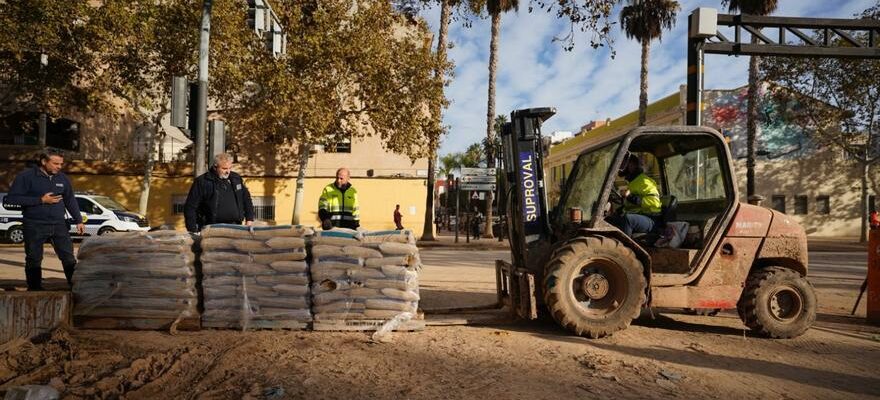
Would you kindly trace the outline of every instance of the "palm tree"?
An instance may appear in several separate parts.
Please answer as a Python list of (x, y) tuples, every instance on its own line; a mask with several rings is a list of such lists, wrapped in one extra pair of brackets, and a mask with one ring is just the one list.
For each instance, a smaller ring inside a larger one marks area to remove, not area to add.
[(639, 104), (639, 126), (644, 126), (646, 122), (646, 114), (648, 99), (647, 93), (648, 85), (648, 65), (650, 46), (650, 42), (655, 39), (660, 40), (664, 30), (671, 29), (674, 24), (677, 13), (680, 8), (679, 3), (673, 0), (629, 0), (629, 4), (622, 9), (620, 15), (620, 21), (624, 32), (627, 38), (638, 40), (642, 47), (641, 56), (640, 91)]
[[(758, 116), (757, 109), (758, 71), (760, 59), (758, 56), (751, 56), (749, 66), (747, 102), (747, 197), (755, 196), (755, 175), (757, 132), (757, 122)], [(739, 11), (744, 14), (764, 16), (772, 13), (778, 6), (778, 0), (724, 0), (721, 4), (727, 4), (730, 12)], [(752, 43), (756, 43), (757, 38), (752, 34)]]
[[(434, 215), (434, 191), (437, 150), (439, 146), (439, 137), (432, 137), (429, 144), (430, 148), (430, 154), (428, 160), (428, 166), (426, 196), (426, 204), (425, 215), (421, 240), (428, 241), (432, 241), (436, 240), (435, 234)], [(448, 31), (451, 14), (451, 9), (458, 0), (438, 0), (441, 6), (440, 21), (438, 36), (436, 55), (440, 61), (446, 61), (446, 52), (448, 45)], [(435, 112), (438, 120), (442, 111), (441, 106), (432, 111)], [(440, 75), (444, 73), (442, 70), (438, 69), (435, 74)]]
[[(496, 80), (498, 64), (498, 44), (500, 39), (501, 19), (502, 14), (511, 10), (518, 10), (519, 0), (485, 0), (484, 6), (491, 19), (491, 29), (489, 59), (488, 101), (487, 112), (487, 125), (486, 129), (487, 143), (495, 143), (495, 123), (496, 113), (495, 109), (496, 85)], [(486, 227), (484, 237), (493, 238), (491, 223), (493, 215), (492, 206), (494, 199), (494, 193), (490, 191), (486, 197)], [(494, 152), (491, 146), (486, 148), (487, 168), (495, 168)], [(474, 0), (471, 4), (472, 9), (476, 6), (482, 8), (483, 0)]]

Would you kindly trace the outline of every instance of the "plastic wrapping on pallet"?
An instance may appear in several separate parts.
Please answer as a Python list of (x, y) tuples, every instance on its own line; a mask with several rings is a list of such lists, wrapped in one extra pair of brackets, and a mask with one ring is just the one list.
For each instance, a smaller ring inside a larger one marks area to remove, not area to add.
[(327, 329), (333, 329), (331, 324), (346, 324), (347, 329), (351, 323), (363, 322), (366, 329), (374, 329), (382, 325), (378, 321), (393, 320), (400, 314), (417, 315), (419, 297), (418, 272), (421, 266), (418, 249), (411, 231), (351, 231), (334, 229), (317, 233), (312, 241), (310, 274), (312, 279), (311, 292), (316, 330), (322, 328), (322, 324), (329, 324)]
[(194, 265), (195, 255), (192, 250), (193, 238), (187, 233), (169, 231), (125, 232), (111, 233), (85, 239), (79, 249), (77, 267), (73, 277), (74, 318), (92, 318), (166, 320), (179, 321), (183, 318), (198, 318), (196, 280)]
[(306, 249), (306, 240), (313, 232), (312, 228), (299, 226), (248, 227), (236, 225), (217, 224), (206, 227), (202, 232), (202, 284), (204, 299), (204, 311), (202, 317), (202, 326), (207, 327), (249, 329), (247, 327), (272, 328), (302, 328), (312, 320), (309, 291), (310, 280)]

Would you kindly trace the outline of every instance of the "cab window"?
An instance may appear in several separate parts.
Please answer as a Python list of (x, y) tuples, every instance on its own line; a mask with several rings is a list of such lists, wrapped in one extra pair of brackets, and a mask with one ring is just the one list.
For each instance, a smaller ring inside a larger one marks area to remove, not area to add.
[(91, 201), (87, 199), (78, 197), (76, 198), (80, 211), (89, 214), (102, 214), (103, 212)]
[(677, 197), (679, 202), (722, 199), (726, 198), (726, 191), (717, 149), (713, 145), (665, 158), (664, 163), (665, 175), (668, 181), (669, 192)]

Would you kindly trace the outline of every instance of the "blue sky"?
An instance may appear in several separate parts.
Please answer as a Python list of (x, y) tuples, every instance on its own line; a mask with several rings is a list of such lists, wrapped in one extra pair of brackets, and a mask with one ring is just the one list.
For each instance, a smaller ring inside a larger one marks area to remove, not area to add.
[[(566, 35), (569, 24), (545, 12), (528, 13), (528, 0), (521, 0), (520, 12), (505, 14), (502, 20), (499, 71), (496, 89), (496, 114), (507, 114), (514, 109), (543, 106), (557, 107), (557, 114), (544, 125), (544, 132), (562, 131), (577, 131), (580, 126), (594, 119), (615, 118), (638, 108), (640, 48), (636, 42), (625, 39), (616, 25), (613, 34), (616, 58), (611, 60), (608, 49), (593, 50), (589, 45), (589, 35), (580, 34), (574, 51), (567, 52), (552, 38)], [(450, 27), (450, 39), (453, 46), (448, 56), (455, 64), (454, 76), (445, 94), (453, 104), (444, 112), (444, 122), (449, 128), (449, 133), (443, 140), (439, 154), (462, 151), (469, 145), (485, 137), (490, 24), (488, 19), (471, 18), (472, 26), (467, 28), (459, 21), (453, 21)], [(664, 33), (662, 41), (652, 43), (649, 65), (649, 103), (677, 91), (680, 85), (685, 83), (687, 15), (697, 7), (720, 7), (720, 1), (679, 0), (681, 7), (675, 27)], [(786, 16), (849, 18), (874, 4), (874, 0), (779, 0), (780, 5), (774, 15)], [(705, 88), (722, 89), (738, 87), (747, 83), (748, 58), (710, 55), (706, 58)], [(439, 21), (439, 11), (436, 7), (421, 13), (435, 32)], [(616, 9), (612, 20), (618, 18)]]

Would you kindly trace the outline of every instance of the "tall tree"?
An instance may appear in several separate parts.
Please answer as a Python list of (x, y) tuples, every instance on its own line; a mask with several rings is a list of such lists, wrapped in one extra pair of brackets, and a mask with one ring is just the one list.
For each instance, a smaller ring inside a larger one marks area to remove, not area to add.
[[(437, 119), (436, 123), (438, 128), (429, 138), (428, 183), (426, 189), (426, 202), (424, 222), (421, 240), (430, 241), (436, 240), (434, 218), (434, 188), (437, 153), (439, 146), (440, 138), (444, 131), (442, 124), (442, 107), (438, 105), (431, 109)], [(438, 66), (434, 71), (435, 79), (442, 81), (444, 88), (446, 84), (447, 72), (439, 65), (447, 65), (448, 34), (449, 24), (453, 7), (458, 4), (458, 0), (439, 0), (440, 8), (440, 17), (435, 54)]]
[[(747, 101), (747, 184), (747, 197), (755, 196), (755, 173), (757, 137), (758, 109), (758, 76), (760, 57), (756, 56), (750, 56)], [(726, 4), (731, 12), (739, 11), (743, 14), (764, 16), (768, 15), (775, 11), (778, 5), (778, 0), (723, 0), (721, 5)], [(756, 43), (758, 39), (753, 35), (751, 39), (752, 43)]]
[[(491, 20), (491, 27), (488, 70), (488, 89), (486, 123), (486, 133), (487, 143), (495, 143), (496, 93), (496, 79), (498, 68), (498, 46), (500, 39), (502, 14), (512, 10), (518, 10), (519, 0), (476, 0), (471, 2), (471, 8), (484, 8)], [(484, 229), (484, 237), (493, 238), (492, 226), (494, 193), (490, 191), (486, 197), (486, 229)], [(487, 168), (495, 168), (495, 159), (492, 146), (486, 146), (486, 152)]]
[[(814, 59), (773, 57), (761, 61), (761, 77), (767, 81), (778, 85), (771, 90), (772, 98), (783, 105), (783, 109), (788, 110), (785, 117), (801, 127), (817, 145), (838, 149), (858, 165), (861, 184), (860, 216), (861, 220), (860, 238), (861, 242), (867, 241), (869, 201), (869, 171), (880, 163), (880, 79), (880, 60), (830, 58)], [(880, 3), (874, 7), (861, 14), (865, 18), (880, 19)]]
[(8, 0), (0, 2), (0, 116), (20, 111), (31, 112), (63, 113), (70, 110), (91, 111), (109, 110), (110, 104), (101, 95), (101, 88), (95, 84), (97, 46), (95, 26), (88, 23), (92, 8), (87, 0)]
[(325, 0), (303, 8), (299, 2), (280, 2), (273, 5), (288, 35), (297, 40), (289, 42), (286, 53), (275, 58), (265, 54), (253, 67), (253, 76), (249, 83), (236, 92), (243, 92), (243, 99), (234, 103), (227, 114), (236, 132), (236, 140), (255, 144), (265, 143), (265, 155), (272, 159), (289, 159), (284, 152), (300, 143), (332, 145), (368, 136), (378, 137), (386, 149), (415, 159), (434, 156), (433, 149), (441, 131), (438, 113), (446, 106), (442, 77), (450, 69), (444, 58), (438, 58), (431, 49), (430, 34), (424, 21), (409, 19), (394, 11), (389, 3), (375, 0)]
[[(105, 0), (94, 8), (88, 23), (93, 25), (98, 32), (96, 40), (101, 46), (98, 55), (102, 73), (96, 80), (113, 98), (122, 100), (146, 128), (144, 170), (138, 207), (140, 214), (147, 214), (152, 175), (160, 139), (165, 133), (160, 122), (169, 113), (171, 80), (173, 76), (195, 76), (201, 7), (187, 0), (132, 2), (125, 0)], [(230, 0), (215, 1), (213, 9), (214, 28), (212, 34), (211, 66), (223, 78), (218, 81), (220, 90), (214, 88), (209, 94), (214, 98), (227, 96), (224, 87), (241, 85), (247, 76), (237, 72), (245, 69), (247, 55), (259, 50), (261, 45), (246, 27), (246, 5)], [(239, 84), (230, 84), (238, 78)]]
[(639, 98), (639, 114), (638, 123), (640, 127), (646, 125), (646, 115), (648, 100), (648, 71), (650, 44), (654, 39), (661, 40), (663, 31), (670, 29), (674, 26), (676, 15), (680, 8), (679, 3), (673, 0), (629, 0), (629, 4), (621, 10), (620, 19), (623, 31), (628, 38), (637, 40), (641, 45), (640, 93)]

